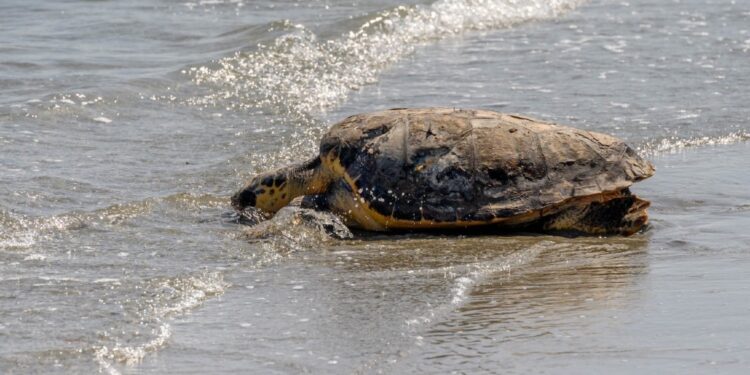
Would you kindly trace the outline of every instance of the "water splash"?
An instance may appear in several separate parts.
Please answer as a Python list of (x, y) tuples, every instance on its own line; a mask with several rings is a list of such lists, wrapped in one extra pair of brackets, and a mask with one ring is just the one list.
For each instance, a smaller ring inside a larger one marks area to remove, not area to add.
[(96, 210), (85, 212), (69, 212), (47, 217), (30, 217), (0, 210), (0, 249), (29, 249), (40, 241), (51, 238), (60, 233), (89, 227), (102, 228), (121, 225), (134, 219), (151, 213), (157, 208), (195, 211), (207, 208), (216, 208), (228, 206), (228, 198), (209, 194), (197, 195), (186, 193), (178, 193), (158, 198), (149, 198), (142, 200), (115, 204)]
[(239, 52), (216, 62), (216, 67), (194, 67), (182, 72), (191, 75), (197, 85), (213, 85), (214, 89), (209, 94), (188, 100), (190, 104), (202, 106), (221, 106), (229, 110), (261, 108), (302, 118), (335, 106), (344, 100), (352, 90), (356, 90), (364, 85), (376, 82), (378, 74), (386, 67), (412, 52), (418, 45), (462, 34), (469, 31), (487, 30), (507, 27), (527, 21), (552, 18), (578, 5), (582, 0), (440, 0), (429, 6), (400, 7), (377, 14), (358, 29), (333, 40), (321, 40), (303, 25), (287, 24), (291, 32), (278, 38), (271, 44), (258, 46), (257, 50), (249, 53)]
[(106, 346), (102, 346), (94, 351), (95, 361), (100, 365), (100, 370), (112, 375), (118, 375), (122, 373), (116, 369), (113, 362), (122, 362), (130, 365), (139, 363), (147, 353), (154, 352), (164, 345), (171, 335), (171, 330), (169, 325), (165, 323), (152, 331), (153, 339), (139, 346), (116, 346), (110, 349)]
[(0, 249), (28, 249), (35, 245), (39, 239), (53, 233), (62, 231), (78, 229), (85, 225), (77, 215), (63, 215), (44, 218), (30, 218), (0, 210)]
[(646, 141), (636, 148), (642, 156), (652, 157), (664, 154), (672, 154), (680, 152), (690, 148), (709, 146), (734, 144), (750, 140), (750, 133), (746, 130), (739, 130), (728, 134), (715, 136), (701, 136), (686, 138), (676, 136), (665, 138)]

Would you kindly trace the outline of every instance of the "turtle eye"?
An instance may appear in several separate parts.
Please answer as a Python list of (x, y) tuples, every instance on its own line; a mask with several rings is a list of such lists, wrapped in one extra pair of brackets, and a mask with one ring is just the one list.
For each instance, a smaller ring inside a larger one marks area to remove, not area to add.
[(233, 196), (231, 200), (233, 205), (236, 209), (241, 210), (249, 206), (255, 206), (256, 202), (256, 195), (252, 189), (244, 189), (243, 191), (239, 192)]

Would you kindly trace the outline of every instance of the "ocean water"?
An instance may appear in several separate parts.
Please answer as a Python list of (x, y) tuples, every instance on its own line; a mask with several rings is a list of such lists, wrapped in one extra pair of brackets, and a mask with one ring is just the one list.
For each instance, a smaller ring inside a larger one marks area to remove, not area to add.
[[(750, 3), (737, 0), (601, 0), (273, 1), (215, 0), (33, 1), (0, 1), (0, 373), (328, 373), (523, 373), (579, 374), (584, 373), (747, 373), (750, 368), (750, 202)], [(249, 176), (315, 155), (318, 138), (333, 122), (355, 113), (404, 106), (452, 106), (520, 113), (622, 137), (655, 163), (658, 173), (632, 190), (652, 202), (650, 230), (632, 237), (472, 236), (411, 234), (366, 236), (340, 242), (293, 223), (279, 222), (266, 239), (250, 241), (233, 219), (228, 198)]]

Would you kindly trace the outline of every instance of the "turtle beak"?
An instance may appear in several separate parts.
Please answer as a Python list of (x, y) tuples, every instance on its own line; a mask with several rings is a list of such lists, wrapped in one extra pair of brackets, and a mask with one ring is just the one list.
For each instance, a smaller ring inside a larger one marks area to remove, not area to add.
[(254, 207), (256, 203), (256, 196), (253, 190), (249, 188), (246, 188), (234, 194), (231, 198), (231, 203), (234, 208), (238, 211), (243, 211), (247, 207)]
[(255, 192), (255, 186), (249, 186), (234, 194), (231, 198), (231, 203), (238, 215), (238, 222), (242, 224), (251, 225), (255, 225), (270, 218), (268, 214), (260, 210), (255, 207), (257, 198)]

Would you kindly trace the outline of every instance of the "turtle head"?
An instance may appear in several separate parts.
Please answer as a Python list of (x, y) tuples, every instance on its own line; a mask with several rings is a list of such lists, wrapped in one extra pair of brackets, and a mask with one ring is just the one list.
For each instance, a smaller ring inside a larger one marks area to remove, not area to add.
[(239, 191), (232, 198), (232, 204), (236, 209), (241, 211), (251, 206), (267, 213), (274, 213), (289, 203), (294, 196), (293, 192), (290, 191), (289, 177), (286, 170), (282, 169), (274, 172), (261, 174), (254, 177)]
[(260, 174), (251, 179), (244, 187), (232, 196), (231, 201), (234, 208), (241, 212), (250, 207), (256, 208), (266, 213), (274, 213), (288, 204), (297, 196), (322, 193), (328, 186), (327, 174), (322, 172), (320, 158), (316, 157), (312, 160), (301, 165), (282, 168), (273, 172)]

